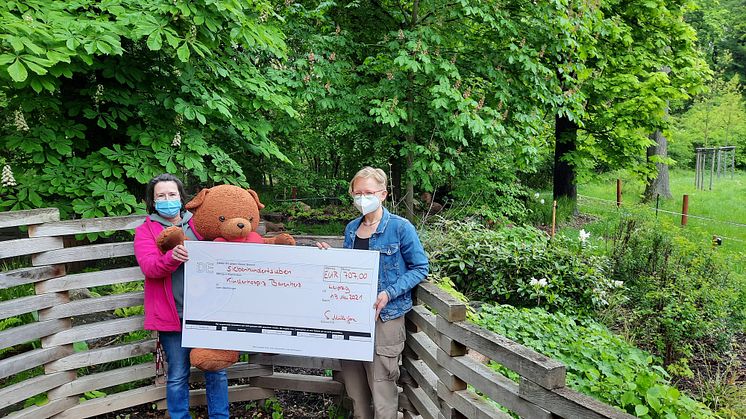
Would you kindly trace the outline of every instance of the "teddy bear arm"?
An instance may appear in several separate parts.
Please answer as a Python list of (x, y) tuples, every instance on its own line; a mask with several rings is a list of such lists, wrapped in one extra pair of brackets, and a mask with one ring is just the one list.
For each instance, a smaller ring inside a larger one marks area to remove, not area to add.
[(295, 239), (290, 235), (286, 233), (282, 233), (270, 238), (264, 238), (264, 243), (267, 244), (290, 245), (295, 245), (296, 243)]
[(165, 253), (178, 245), (182, 244), (187, 239), (181, 227), (175, 226), (171, 226), (164, 229), (159, 235), (156, 239), (156, 243), (161, 252)]

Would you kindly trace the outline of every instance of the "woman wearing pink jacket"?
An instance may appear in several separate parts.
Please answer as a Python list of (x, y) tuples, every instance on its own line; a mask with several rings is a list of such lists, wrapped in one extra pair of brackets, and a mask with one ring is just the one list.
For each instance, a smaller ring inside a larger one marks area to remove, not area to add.
[[(199, 240), (203, 239), (194, 229), (191, 213), (184, 208), (186, 200), (182, 182), (176, 177), (170, 174), (162, 174), (148, 181), (145, 198), (148, 215), (144, 223), (135, 230), (134, 248), (137, 261), (145, 276), (144, 297), (145, 319), (144, 326), (146, 330), (155, 330), (159, 332), (159, 341), (165, 352), (168, 364), (166, 389), (168, 411), (172, 419), (190, 419), (189, 402), (190, 349), (181, 346), (181, 328), (183, 311), (184, 272), (183, 263), (189, 259), (185, 246), (179, 245), (165, 253), (160, 252), (155, 240), (164, 228), (179, 225), (190, 240)], [(224, 369), (216, 372), (205, 372), (206, 390), (209, 418), (229, 418), (229, 408), (226, 373)]]

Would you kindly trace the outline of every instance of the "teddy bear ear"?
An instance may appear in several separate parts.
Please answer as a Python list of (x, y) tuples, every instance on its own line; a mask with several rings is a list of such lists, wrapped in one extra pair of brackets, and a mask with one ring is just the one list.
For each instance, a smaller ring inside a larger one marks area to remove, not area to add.
[(209, 193), (210, 189), (206, 188), (200, 191), (194, 198), (185, 205), (185, 208), (189, 210), (196, 208), (202, 205), (205, 199), (207, 194)]
[(255, 191), (251, 189), (247, 189), (247, 190), (253, 197), (256, 203), (259, 210), (263, 209), (265, 207), (260, 201), (258, 195)]

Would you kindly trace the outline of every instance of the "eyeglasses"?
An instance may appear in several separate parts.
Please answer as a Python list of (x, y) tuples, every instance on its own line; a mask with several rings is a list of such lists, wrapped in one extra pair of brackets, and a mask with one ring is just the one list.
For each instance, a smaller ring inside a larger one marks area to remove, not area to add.
[(373, 191), (357, 192), (353, 192), (352, 195), (354, 197), (360, 197), (366, 195), (372, 195), (385, 191), (385, 189), (381, 189), (379, 190)]

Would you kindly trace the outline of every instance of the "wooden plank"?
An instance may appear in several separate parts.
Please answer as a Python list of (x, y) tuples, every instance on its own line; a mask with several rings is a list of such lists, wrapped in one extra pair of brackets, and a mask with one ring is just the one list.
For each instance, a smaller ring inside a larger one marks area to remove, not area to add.
[(0, 303), (0, 319), (4, 319), (39, 310), (61, 304), (67, 300), (67, 296), (54, 293), (56, 294), (37, 295), (18, 298)]
[(548, 389), (560, 388), (565, 386), (566, 373), (565, 366), (561, 363), (495, 333), (468, 322), (451, 323), (439, 316), (436, 320), (437, 329), (442, 333), (463, 344), (478, 351), (493, 360)]
[[(143, 305), (144, 291), (135, 291), (133, 292), (110, 295), (102, 297), (90, 298), (69, 302), (52, 307), (39, 313), (40, 320), (71, 317), (100, 312), (114, 310), (118, 308)], [(44, 294), (47, 295), (57, 295), (55, 294)]]
[(438, 315), (452, 322), (462, 321), (466, 319), (466, 305), (437, 286), (433, 283), (429, 282), (421, 282), (415, 289), (415, 297), (418, 302), (423, 303), (427, 305), (436, 311)]
[(429, 337), (422, 332), (415, 333), (409, 333), (406, 338), (406, 345), (421, 359), (427, 364), (430, 369), (437, 373), (438, 365), (436, 359), (437, 345), (429, 339)]
[(45, 252), (32, 256), (32, 263), (34, 266), (81, 261), (104, 259), (134, 255), (133, 242), (121, 242), (119, 243), (107, 243), (73, 247)]
[(315, 246), (315, 243), (321, 241), (327, 242), (331, 247), (336, 248), (342, 248), (344, 244), (344, 236), (324, 236), (302, 235), (292, 235), (296, 241), (296, 245), (303, 246)]
[[(270, 366), (254, 364), (250, 364), (239, 362), (226, 369), (226, 372), (228, 379), (232, 379), (247, 378), (272, 375), (274, 369)], [(196, 368), (191, 368), (190, 373), (190, 383), (200, 383), (205, 382), (204, 372)]]
[(42, 338), (64, 330), (69, 328), (70, 324), (69, 320), (50, 320), (46, 321), (36, 322), (12, 328), (0, 332), (0, 348), (7, 348), (19, 344)]
[[(254, 400), (261, 400), (271, 398), (275, 396), (275, 392), (270, 389), (261, 388), (244, 385), (237, 385), (235, 386), (229, 386), (228, 391), (229, 401), (234, 402)], [(197, 389), (195, 390), (190, 390), (190, 406), (197, 406), (206, 405), (206, 393), (205, 389)], [(166, 400), (160, 400), (156, 405), (157, 409), (166, 409)]]
[(65, 275), (65, 270), (64, 265), (52, 265), (50, 266), (34, 267), (17, 269), (0, 273), (0, 289), (5, 289), (13, 287), (43, 281), (52, 278), (60, 277)]
[(55, 278), (45, 281), (37, 283), (36, 288), (37, 294), (65, 291), (73, 289), (85, 288), (144, 280), (144, 276), (139, 266), (130, 267), (68, 275), (59, 278)]
[(421, 388), (416, 388), (406, 385), (402, 387), (404, 393), (420, 415), (426, 419), (434, 419), (439, 417), (439, 407), (434, 403), (430, 399)]
[(42, 209), (24, 210), (16, 211), (0, 212), (0, 228), (38, 224), (47, 222), (60, 220), (60, 216), (59, 209), (55, 208), (40, 208)]
[(14, 412), (6, 417), (10, 419), (33, 419), (48, 418), (63, 412), (79, 403), (79, 398), (75, 397), (63, 398), (65, 399), (51, 400), (43, 406), (36, 406), (34, 405), (19, 411)]
[(59, 347), (34, 349), (11, 357), (0, 360), (0, 379), (8, 377), (23, 371), (31, 369), (45, 364), (52, 361), (60, 359), (72, 353), (72, 349), (67, 346), (61, 346)]
[(411, 311), (406, 314), (406, 318), (413, 322), (416, 326), (425, 332), (431, 339), (435, 336), (440, 335), (436, 327), (436, 315), (432, 313), (423, 305), (415, 305)]
[(76, 353), (56, 361), (51, 362), (45, 366), (47, 373), (59, 371), (69, 370), (116, 361), (150, 353), (155, 352), (156, 342), (155, 338), (136, 342), (113, 346), (95, 349), (83, 352)]
[(69, 371), (46, 375), (42, 375), (28, 379), (4, 388), (0, 389), (0, 409), (4, 408), (27, 399), (34, 396), (69, 382), (75, 380), (76, 375), (75, 371)]
[(62, 238), (56, 237), (41, 237), (39, 238), (26, 238), (11, 240), (0, 242), (0, 259), (5, 258), (9, 258), (23, 255), (27, 255), (64, 248), (64, 246)]
[(421, 360), (413, 360), (404, 356), (401, 362), (415, 381), (418, 387), (422, 389), (425, 393), (434, 403), (438, 403), (438, 397), (435, 385), (438, 381), (438, 376)]
[(109, 395), (103, 397), (84, 401), (60, 414), (54, 417), (56, 419), (79, 419), (92, 417), (146, 403), (151, 403), (165, 398), (165, 386), (148, 386)]
[(47, 347), (72, 343), (97, 338), (115, 335), (143, 329), (144, 316), (139, 315), (125, 318), (104, 321), (73, 327), (46, 337), (42, 338), (42, 343), (43, 347)]
[(601, 402), (589, 396), (577, 392), (567, 387), (549, 390), (525, 378), (522, 378), (519, 387), (519, 392), (520, 396), (544, 408), (561, 417), (568, 418), (601, 419), (607, 418), (620, 419), (633, 419), (633, 416), (614, 407)]
[(471, 385), (479, 392), (508, 409), (516, 413), (521, 417), (543, 419), (552, 419), (550, 412), (522, 398), (519, 394), (518, 384), (469, 356), (450, 357), (440, 350), (437, 355), (437, 362), (441, 365)]
[(82, 394), (88, 391), (96, 390), (134, 381), (155, 377), (155, 363), (151, 362), (107, 371), (80, 377), (73, 381), (60, 386), (48, 392), (48, 398), (60, 398)]
[(500, 410), (472, 391), (465, 390), (451, 391), (442, 383), (438, 383), (438, 395), (447, 403), (465, 416), (471, 419), (510, 419), (513, 417)]
[(292, 367), (340, 371), (341, 367), (339, 359), (297, 356), (290, 355), (268, 354), (252, 354), (249, 355), (249, 362), (266, 365), (274, 365)]
[(132, 215), (129, 216), (79, 219), (45, 223), (45, 224), (29, 227), (29, 237), (37, 237), (58, 236), (109, 231), (130, 230), (135, 228), (142, 224), (145, 220), (145, 215)]
[(257, 387), (268, 388), (276, 390), (287, 390), (326, 394), (341, 395), (344, 393), (344, 385), (330, 377), (288, 373), (275, 373), (268, 376), (255, 377), (250, 379), (250, 385)]

